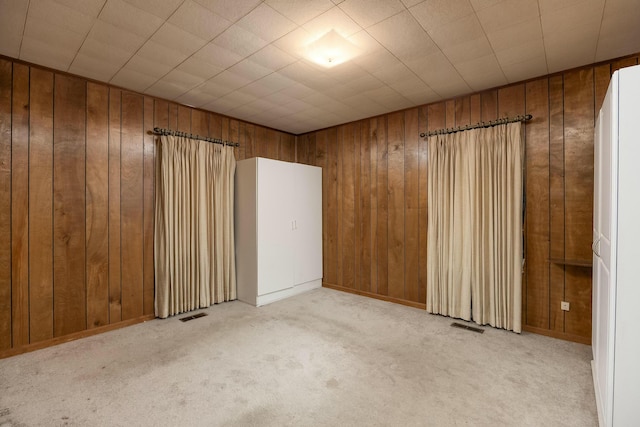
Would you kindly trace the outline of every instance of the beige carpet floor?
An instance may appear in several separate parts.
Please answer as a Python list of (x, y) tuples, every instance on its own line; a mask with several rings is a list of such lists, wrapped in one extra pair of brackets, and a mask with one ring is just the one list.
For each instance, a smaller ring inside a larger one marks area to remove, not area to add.
[(590, 366), (591, 347), (526, 333), (520, 335), (490, 328), (481, 334), (449, 327), (453, 320), (412, 308), (326, 289), (320, 289), (257, 309), (240, 302), (224, 303), (202, 311), (209, 316), (183, 323), (176, 318), (153, 321), (0, 361), (0, 426), (467, 426), (597, 426)]

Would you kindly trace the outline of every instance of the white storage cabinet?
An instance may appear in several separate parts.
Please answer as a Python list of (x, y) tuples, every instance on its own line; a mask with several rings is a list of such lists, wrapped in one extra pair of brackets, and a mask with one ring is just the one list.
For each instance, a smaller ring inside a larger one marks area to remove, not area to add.
[(259, 306), (321, 286), (322, 282), (322, 168), (262, 158), (251, 158), (237, 162), (235, 181), (235, 221), (237, 288), (238, 300)]
[(640, 66), (621, 69), (614, 73), (596, 123), (594, 165), (593, 289), (592, 322), (593, 377), (600, 425), (610, 427), (640, 426), (640, 329), (638, 320), (640, 303), (640, 127)]

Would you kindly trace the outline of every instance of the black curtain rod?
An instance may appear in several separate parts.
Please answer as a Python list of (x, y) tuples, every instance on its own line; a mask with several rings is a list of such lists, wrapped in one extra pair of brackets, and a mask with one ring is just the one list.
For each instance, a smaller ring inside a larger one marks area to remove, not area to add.
[(168, 129), (159, 128), (155, 127), (153, 130), (153, 134), (160, 135), (167, 135), (183, 137), (200, 140), (208, 142), (230, 146), (239, 147), (241, 144), (216, 138), (205, 137), (184, 132), (176, 131)]
[(420, 137), (434, 136), (434, 135), (455, 133), (457, 132), (479, 128), (486, 128), (498, 125), (517, 122), (530, 120), (534, 117), (530, 114), (526, 114), (510, 118), (504, 118), (498, 119), (494, 121), (485, 122), (481, 122), (476, 124), (456, 127), (454, 128), (448, 128), (440, 129), (432, 131), (425, 133), (420, 133)]

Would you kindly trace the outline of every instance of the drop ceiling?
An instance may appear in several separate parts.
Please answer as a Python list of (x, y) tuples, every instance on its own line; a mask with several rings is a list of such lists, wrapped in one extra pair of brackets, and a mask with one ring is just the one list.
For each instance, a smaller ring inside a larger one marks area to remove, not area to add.
[[(640, 51), (640, 0), (215, 0), (0, 0), (0, 54), (12, 57), (281, 130), (298, 134), (363, 118), (462, 95)], [(305, 57), (305, 47), (332, 29), (358, 47), (360, 55), (331, 69), (316, 65)]]

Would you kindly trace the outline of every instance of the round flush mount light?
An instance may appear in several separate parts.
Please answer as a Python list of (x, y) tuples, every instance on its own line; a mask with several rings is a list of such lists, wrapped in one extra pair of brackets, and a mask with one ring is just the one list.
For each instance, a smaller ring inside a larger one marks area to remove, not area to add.
[(347, 61), (352, 59), (360, 54), (360, 49), (339, 34), (335, 30), (331, 30), (306, 46), (306, 57), (315, 63), (327, 68), (334, 67)]

